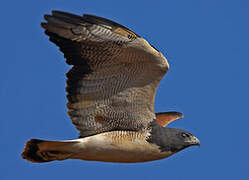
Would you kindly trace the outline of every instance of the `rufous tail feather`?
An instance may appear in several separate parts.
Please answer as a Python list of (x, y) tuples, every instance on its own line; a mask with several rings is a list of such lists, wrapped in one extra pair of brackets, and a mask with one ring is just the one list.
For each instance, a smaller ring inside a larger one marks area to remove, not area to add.
[(72, 151), (73, 147), (78, 142), (74, 141), (49, 141), (36, 139), (32, 139), (27, 142), (23, 152), (22, 153), (22, 157), (27, 160), (36, 163), (40, 163), (52, 161), (57, 160), (63, 160), (68, 159), (76, 153)]

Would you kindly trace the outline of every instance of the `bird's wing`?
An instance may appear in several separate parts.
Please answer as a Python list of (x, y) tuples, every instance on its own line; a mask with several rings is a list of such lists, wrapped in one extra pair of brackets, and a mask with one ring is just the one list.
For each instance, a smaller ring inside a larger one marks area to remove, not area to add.
[(145, 40), (127, 28), (112, 21), (99, 17), (91, 15), (87, 15), (79, 16), (63, 12), (53, 11), (51, 15), (44, 15), (46, 22), (41, 24), (52, 42), (56, 44), (64, 54), (66, 61), (69, 65), (73, 65), (72, 69), (67, 73), (67, 84), (68, 112), (73, 123), (80, 132), (80, 136), (84, 137), (112, 130), (124, 130), (139, 131), (147, 128), (150, 122), (155, 119), (154, 108), (154, 102), (156, 90), (160, 80), (169, 68), (167, 60), (159, 51), (155, 49)]
[(156, 119), (159, 124), (164, 127), (168, 125), (170, 123), (178, 119), (182, 119), (184, 116), (182, 113), (178, 112), (159, 112), (161, 113), (156, 113)]

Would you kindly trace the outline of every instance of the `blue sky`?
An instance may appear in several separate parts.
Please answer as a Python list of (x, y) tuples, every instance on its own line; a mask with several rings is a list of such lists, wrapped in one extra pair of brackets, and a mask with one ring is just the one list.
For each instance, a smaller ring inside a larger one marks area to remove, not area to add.
[[(0, 120), (1, 153), (0, 174), (0, 180), (25, 179), (119, 179), (169, 179), (173, 180), (189, 179), (194, 180), (227, 179), (249, 179), (249, 121), (248, 117), (249, 105), (249, 75), (248, 71), (249, 63), (249, 1), (243, 0), (181, 0), (171, 1), (167, 0), (157, 1), (99, 1), (95, 0), (69, 1), (64, 0), (22, 1), (9, 0), (1, 2), (1, 36), (0, 97), (1, 101)], [(65, 73), (69, 68), (65, 63), (62, 54), (55, 45), (48, 41), (40, 26), (44, 13), (50, 13), (53, 9), (66, 11), (78, 14), (88, 13), (112, 19), (126, 26), (150, 42), (166, 56), (171, 66), (170, 70), (161, 83), (157, 93), (155, 108), (157, 112), (164, 111), (181, 111), (186, 117), (173, 123), (169, 126), (187, 130), (196, 135), (201, 141), (201, 147), (191, 147), (163, 160), (139, 164), (119, 164), (71, 160), (41, 164), (32, 164), (22, 159), (20, 154), (26, 141), (31, 138), (58, 139), (75, 139), (79, 134), (74, 128), (67, 114), (65, 91)]]

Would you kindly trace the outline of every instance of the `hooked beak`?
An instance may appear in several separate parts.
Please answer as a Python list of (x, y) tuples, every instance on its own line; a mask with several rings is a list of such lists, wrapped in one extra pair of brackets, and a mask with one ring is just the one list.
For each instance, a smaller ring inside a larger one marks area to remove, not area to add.
[(200, 146), (200, 141), (197, 137), (193, 136), (191, 138), (191, 144), (194, 145)]

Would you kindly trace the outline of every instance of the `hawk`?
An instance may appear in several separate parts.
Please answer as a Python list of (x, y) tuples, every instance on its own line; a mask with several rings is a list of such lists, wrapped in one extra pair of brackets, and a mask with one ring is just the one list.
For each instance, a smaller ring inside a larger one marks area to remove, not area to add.
[(172, 128), (166, 128), (167, 124), (177, 119), (183, 118), (183, 114), (178, 112), (168, 112), (154, 113), (154, 107), (155, 95), (159, 82), (169, 69), (169, 65), (163, 54), (156, 49), (144, 39), (124, 26), (110, 20), (97, 16), (85, 14), (81, 16), (59, 11), (52, 11), (52, 15), (45, 15), (44, 18), (47, 21), (40, 24), (45, 30), (45, 34), (49, 36), (49, 40), (56, 44), (64, 54), (67, 64), (72, 65), (71, 70), (66, 74), (67, 78), (67, 87), (66, 87), (68, 103), (67, 102), (68, 113), (73, 123), (79, 131), (79, 138), (74, 140), (56, 141), (52, 141), (32, 139), (27, 142), (21, 157), (27, 160), (36, 163), (48, 162), (56, 160), (75, 159), (110, 162), (129, 163), (144, 162), (162, 159), (168, 157), (177, 152), (185, 148), (195, 145), (200, 145), (200, 141), (190, 133), (184, 130)]

